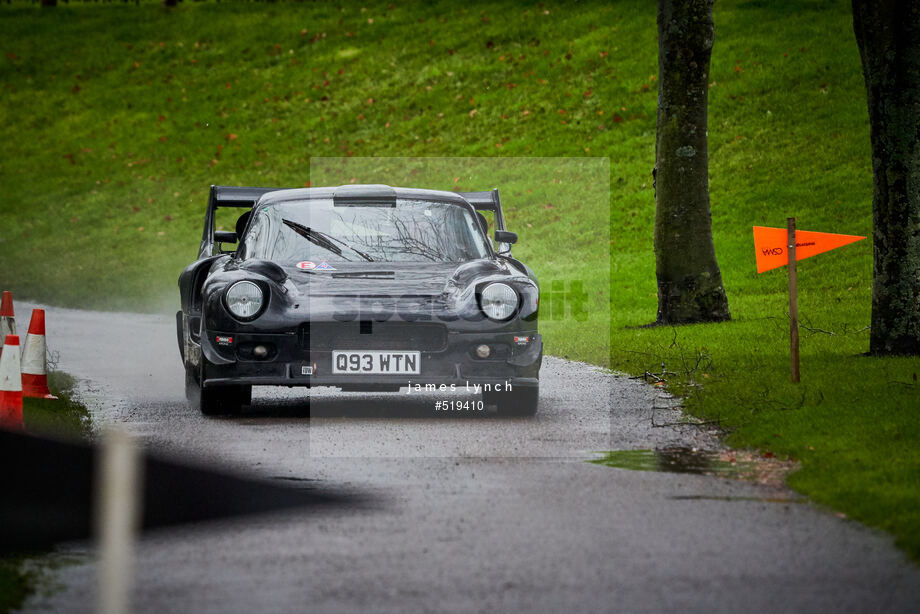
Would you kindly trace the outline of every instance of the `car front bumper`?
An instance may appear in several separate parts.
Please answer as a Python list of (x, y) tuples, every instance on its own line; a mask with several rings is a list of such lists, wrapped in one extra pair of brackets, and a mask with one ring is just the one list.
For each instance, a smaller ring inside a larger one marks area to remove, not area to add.
[[(203, 387), (234, 385), (331, 386), (349, 390), (391, 390), (410, 385), (443, 385), (463, 389), (468, 386), (491, 386), (493, 390), (537, 386), (543, 351), (542, 336), (534, 332), (515, 331), (487, 333), (448, 332), (441, 348), (415, 349), (410, 345), (392, 349), (398, 351), (420, 351), (419, 374), (395, 374), (333, 373), (332, 352), (339, 348), (316, 347), (304, 342), (296, 332), (247, 334), (211, 332), (205, 334), (200, 341), (203, 359), (201, 383)], [(248, 354), (248, 349), (260, 344), (270, 348), (269, 356), (259, 360)], [(484, 359), (477, 356), (474, 350), (481, 344), (490, 345), (491, 355)], [(391, 348), (373, 346), (365, 348), (341, 348), (345, 351), (386, 350)]]

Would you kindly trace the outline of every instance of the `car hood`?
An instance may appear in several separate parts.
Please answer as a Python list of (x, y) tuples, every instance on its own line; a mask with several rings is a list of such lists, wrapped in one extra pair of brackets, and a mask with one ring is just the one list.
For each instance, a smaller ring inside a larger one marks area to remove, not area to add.
[[(499, 261), (483, 259), (460, 264), (452, 263), (407, 263), (357, 262), (331, 263), (329, 268), (316, 268), (305, 270), (293, 265), (281, 265), (289, 280), (301, 294), (336, 296), (367, 296), (371, 295), (400, 296), (422, 296), (433, 297), (461, 292), (472, 283), (486, 277), (511, 275), (508, 265)], [(321, 267), (323, 263), (315, 263)]]

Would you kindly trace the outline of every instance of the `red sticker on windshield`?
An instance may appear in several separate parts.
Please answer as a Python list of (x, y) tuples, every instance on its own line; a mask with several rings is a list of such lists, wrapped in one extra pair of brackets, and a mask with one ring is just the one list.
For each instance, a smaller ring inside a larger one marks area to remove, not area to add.
[(308, 261), (301, 261), (296, 264), (297, 268), (304, 270), (310, 270), (316, 267), (315, 263)]

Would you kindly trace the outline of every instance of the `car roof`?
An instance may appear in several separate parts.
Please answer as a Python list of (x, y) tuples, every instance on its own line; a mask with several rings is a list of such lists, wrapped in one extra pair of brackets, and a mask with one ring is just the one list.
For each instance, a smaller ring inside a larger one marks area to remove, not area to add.
[(350, 184), (341, 186), (317, 187), (277, 190), (265, 193), (258, 201), (258, 205), (271, 205), (291, 201), (329, 199), (347, 194), (348, 199), (355, 199), (366, 198), (371, 199), (378, 198), (385, 193), (400, 199), (427, 200), (470, 206), (469, 202), (462, 196), (451, 191), (386, 186), (381, 184)]

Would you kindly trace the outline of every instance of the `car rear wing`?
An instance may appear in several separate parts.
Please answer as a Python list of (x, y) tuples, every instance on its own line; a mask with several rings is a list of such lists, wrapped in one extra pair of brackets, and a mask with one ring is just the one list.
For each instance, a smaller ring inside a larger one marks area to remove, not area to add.
[(217, 209), (226, 207), (251, 209), (265, 193), (275, 191), (282, 188), (246, 187), (224, 186), (211, 185), (210, 190), (203, 233), (199, 253), (199, 258), (215, 255), (215, 214)]
[[(503, 231), (507, 230), (505, 224), (499, 193), (497, 187), (490, 191), (470, 192), (458, 192), (459, 195), (463, 197), (478, 211), (490, 211), (494, 212), (494, 223), (496, 231)], [(500, 242), (498, 245), (498, 251), (501, 255), (505, 255), (511, 257), (511, 243)]]
[(463, 197), (478, 211), (494, 211), (494, 221), (496, 230), (506, 230), (498, 189), (495, 188), (490, 191), (470, 192), (458, 192), (459, 195)]

